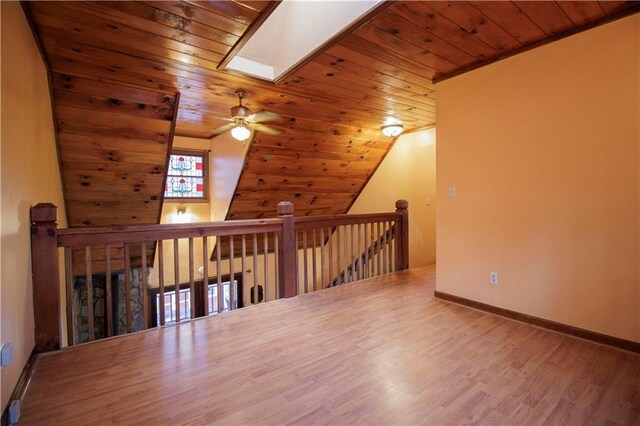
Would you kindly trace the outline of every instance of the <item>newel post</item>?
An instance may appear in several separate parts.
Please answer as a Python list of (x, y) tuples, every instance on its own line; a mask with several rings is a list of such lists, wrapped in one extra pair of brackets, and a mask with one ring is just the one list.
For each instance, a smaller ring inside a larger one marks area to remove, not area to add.
[(281, 298), (288, 298), (296, 296), (296, 277), (295, 279), (296, 246), (294, 226), (294, 207), (292, 203), (284, 200), (277, 205), (277, 214), (283, 221), (282, 239), (279, 248), (279, 278), (278, 282), (279, 288), (279, 293)]
[(408, 201), (404, 200), (398, 200), (396, 203), (396, 212), (400, 216), (396, 222), (396, 239), (397, 243), (396, 256), (396, 262), (399, 270), (405, 270), (409, 268), (409, 245), (408, 222)]
[(35, 334), (35, 346), (37, 352), (46, 352), (60, 349), (60, 305), (59, 294), (60, 290), (59, 279), (59, 270), (57, 240), (57, 207), (49, 203), (40, 203), (30, 209), (31, 231), (31, 252), (33, 295)]

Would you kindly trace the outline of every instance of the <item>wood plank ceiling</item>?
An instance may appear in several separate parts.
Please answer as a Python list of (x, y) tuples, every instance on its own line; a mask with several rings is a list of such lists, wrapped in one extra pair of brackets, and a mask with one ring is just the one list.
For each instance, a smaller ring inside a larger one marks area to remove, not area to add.
[[(285, 120), (275, 125), (284, 131), (279, 137), (258, 135), (252, 144), (227, 218), (238, 219), (274, 216), (278, 201), (292, 200), (298, 215), (345, 213), (380, 163), (394, 141), (379, 134), (386, 118), (400, 119), (408, 131), (436, 124), (435, 80), (442, 79), (542, 43), (638, 10), (638, 2), (428, 2), (406, 1), (391, 3), (372, 19), (337, 42), (277, 84), (217, 69), (219, 62), (271, 2), (207, 1), (115, 2), (28, 2), (54, 78), (54, 100), (58, 114), (59, 134), (68, 203), (73, 226), (102, 224), (142, 217), (141, 205), (152, 193), (143, 193), (133, 184), (138, 178), (159, 190), (161, 185), (150, 178), (161, 175), (165, 168), (149, 149), (159, 145), (158, 134), (167, 132), (149, 124), (153, 121), (169, 124), (170, 101), (181, 93), (175, 134), (206, 139), (229, 116), (229, 108), (237, 103), (233, 92), (240, 87), (249, 92), (245, 104), (254, 111), (267, 110), (279, 113)], [(123, 208), (88, 217), (73, 212), (96, 210), (86, 192), (103, 190), (131, 200), (131, 211)], [(93, 168), (85, 173), (91, 176), (99, 171), (105, 177), (101, 185), (84, 186), (83, 171), (73, 172), (66, 153)], [(123, 185), (120, 165), (140, 160), (150, 164), (146, 169), (135, 169), (136, 178)], [(143, 113), (135, 108), (138, 95), (156, 100)], [(67, 126), (85, 127), (84, 138), (65, 136)], [(144, 138), (146, 146), (126, 151), (128, 139)], [(115, 114), (124, 120), (121, 129), (112, 125)], [(123, 100), (122, 105), (110, 105), (111, 99)], [(145, 223), (155, 222), (156, 216), (148, 215)], [(64, 86), (71, 77), (73, 90)], [(101, 172), (98, 163), (111, 166)]]

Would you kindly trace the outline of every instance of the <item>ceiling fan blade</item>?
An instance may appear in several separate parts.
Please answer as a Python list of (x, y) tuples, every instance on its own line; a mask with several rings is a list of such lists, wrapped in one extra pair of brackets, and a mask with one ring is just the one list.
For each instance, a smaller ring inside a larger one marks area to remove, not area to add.
[(279, 121), (283, 118), (281, 116), (275, 113), (266, 111), (262, 111), (250, 115), (246, 117), (247, 121), (254, 123), (258, 123), (274, 121)]
[(278, 130), (269, 126), (264, 125), (260, 124), (254, 124), (250, 127), (255, 131), (264, 133), (268, 135), (276, 136), (281, 134), (281, 131)]
[(231, 123), (224, 125), (214, 129), (210, 137), (210, 139), (211, 139), (225, 132), (230, 130), (235, 127), (235, 123)]

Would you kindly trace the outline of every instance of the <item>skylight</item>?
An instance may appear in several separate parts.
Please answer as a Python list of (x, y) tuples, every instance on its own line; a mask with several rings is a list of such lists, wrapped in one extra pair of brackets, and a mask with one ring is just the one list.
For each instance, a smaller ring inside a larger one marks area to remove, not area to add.
[(272, 81), (283, 75), (321, 45), (359, 19), (382, 0), (334, 0), (330, 1), (306, 0), (284, 0), (229, 63), (227, 68)]

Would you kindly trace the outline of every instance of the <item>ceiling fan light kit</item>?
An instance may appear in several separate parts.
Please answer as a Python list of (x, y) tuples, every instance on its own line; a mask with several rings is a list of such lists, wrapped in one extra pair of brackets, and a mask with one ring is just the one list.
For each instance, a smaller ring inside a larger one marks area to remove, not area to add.
[(249, 138), (251, 133), (250, 130), (241, 123), (240, 122), (237, 126), (232, 129), (231, 128), (231, 133), (232, 137), (239, 141), (244, 141), (248, 138)]
[(381, 132), (386, 136), (392, 138), (390, 137), (395, 137), (400, 135), (403, 131), (403, 125), (401, 124), (390, 124), (381, 127)]
[(231, 108), (231, 118), (227, 120), (232, 122), (214, 130), (211, 139), (225, 132), (230, 131), (232, 137), (239, 141), (244, 141), (250, 138), (253, 132), (260, 132), (274, 136), (279, 135), (280, 131), (274, 128), (265, 125), (260, 123), (282, 120), (279, 115), (268, 111), (263, 111), (255, 113), (251, 113), (250, 109), (242, 105), (242, 101), (246, 96), (246, 92), (240, 89), (235, 92), (240, 104)]

